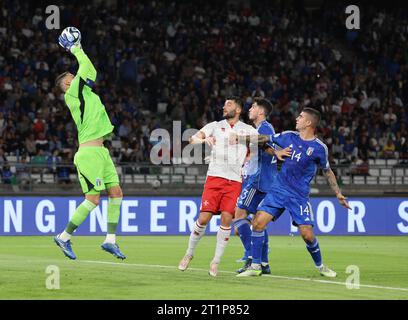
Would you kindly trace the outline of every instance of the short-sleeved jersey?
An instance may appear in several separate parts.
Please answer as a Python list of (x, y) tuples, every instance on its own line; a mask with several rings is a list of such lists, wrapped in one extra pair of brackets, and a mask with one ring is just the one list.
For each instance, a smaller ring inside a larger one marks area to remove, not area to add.
[(326, 145), (317, 138), (310, 140), (302, 140), (298, 132), (292, 131), (285, 131), (271, 136), (271, 141), (282, 148), (291, 147), (292, 149), (292, 153), (291, 157), (286, 157), (278, 174), (272, 189), (278, 188), (282, 191), (290, 195), (303, 198), (309, 197), (310, 189), (310, 183), (317, 171), (318, 166), (325, 170), (330, 169), (330, 165), (328, 159), (328, 149)]
[[(257, 153), (254, 157), (251, 158), (250, 163), (246, 172), (248, 176), (248, 184), (250, 184), (258, 190), (262, 192), (268, 192), (271, 188), (274, 180), (278, 172), (277, 169), (277, 162), (276, 157), (269, 154), (262, 148), (258, 148)], [(269, 122), (265, 120), (258, 125), (257, 130), (259, 134), (266, 135), (274, 135), (275, 133), (273, 126)]]
[(204, 133), (206, 137), (215, 137), (216, 142), (211, 151), (210, 159), (207, 176), (221, 177), (230, 180), (242, 182), (242, 169), (247, 153), (247, 146), (242, 144), (229, 144), (229, 139), (230, 133), (234, 132), (238, 135), (257, 135), (258, 133), (256, 129), (251, 126), (239, 121), (234, 125), (231, 126), (226, 120), (216, 121), (209, 123), (199, 131)]
[(112, 132), (114, 128), (110, 121), (109, 117), (98, 95), (93, 92), (91, 86), (96, 79), (96, 70), (87, 56), (81, 48), (76, 48), (72, 50), (72, 52), (78, 60), (79, 66), (77, 74), (72, 81), (68, 90), (65, 92), (64, 99), (69, 109), (77, 128), (79, 144), (107, 136)]

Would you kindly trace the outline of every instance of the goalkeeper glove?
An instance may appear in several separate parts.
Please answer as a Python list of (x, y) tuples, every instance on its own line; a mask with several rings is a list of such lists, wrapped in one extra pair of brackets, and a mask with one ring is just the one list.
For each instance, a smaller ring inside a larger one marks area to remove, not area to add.
[(73, 42), (75, 41), (71, 41), (67, 38), (66, 34), (61, 34), (58, 39), (59, 44), (66, 50), (72, 52), (72, 48), (73, 49), (77, 47), (81, 48), (81, 45), (79, 41)]

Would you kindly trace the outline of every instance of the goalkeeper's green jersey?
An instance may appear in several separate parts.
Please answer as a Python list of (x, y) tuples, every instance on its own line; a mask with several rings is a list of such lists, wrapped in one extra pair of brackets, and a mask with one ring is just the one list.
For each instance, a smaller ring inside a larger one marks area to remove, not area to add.
[(107, 136), (112, 132), (114, 128), (102, 103), (98, 95), (92, 92), (91, 86), (96, 79), (96, 70), (88, 57), (81, 48), (77, 47), (72, 50), (79, 63), (79, 68), (77, 74), (72, 81), (69, 88), (65, 93), (64, 98), (67, 105), (70, 111), (77, 128), (79, 144)]

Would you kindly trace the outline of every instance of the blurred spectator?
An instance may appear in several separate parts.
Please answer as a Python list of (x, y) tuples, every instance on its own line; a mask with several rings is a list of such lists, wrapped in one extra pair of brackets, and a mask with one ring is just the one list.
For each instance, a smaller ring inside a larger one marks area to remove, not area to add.
[(388, 126), (390, 126), (396, 123), (397, 121), (397, 117), (395, 113), (393, 113), (393, 109), (390, 107), (389, 106), (388, 111), (384, 116), (384, 123)]
[(17, 183), (21, 185), (26, 185), (30, 183), (30, 169), (28, 165), (27, 167), (28, 162), (27, 157), (26, 155), (22, 155), (20, 161), (20, 162), (15, 165), (16, 171), (16, 173)]
[(7, 162), (2, 168), (1, 172), (2, 182), (5, 184), (12, 184), (13, 180), (13, 174), (11, 171), (10, 165)]
[(393, 140), (389, 139), (388, 139), (387, 143), (384, 145), (383, 150), (383, 154), (384, 158), (388, 159), (391, 158), (395, 158), (395, 152), (396, 148), (394, 143)]
[(357, 158), (358, 154), (358, 149), (353, 141), (349, 138), (347, 138), (345, 143), (344, 146), (343, 150), (346, 160), (347, 158), (350, 162), (352, 159), (353, 158)]

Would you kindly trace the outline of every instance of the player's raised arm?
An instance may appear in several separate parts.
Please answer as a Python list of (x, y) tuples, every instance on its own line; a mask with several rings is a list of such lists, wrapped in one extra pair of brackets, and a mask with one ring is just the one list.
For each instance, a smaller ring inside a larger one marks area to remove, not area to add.
[(63, 31), (59, 37), (59, 44), (65, 49), (73, 54), (76, 58), (78, 62), (79, 66), (77, 73), (86, 83), (88, 86), (92, 87), (96, 79), (97, 72), (94, 66), (89, 58), (83, 50), (81, 44), (81, 35), (78, 29), (72, 27), (68, 27)]
[(77, 74), (83, 79), (84, 79), (87, 84), (88, 85), (92, 87), (96, 79), (97, 73), (97, 72), (94, 66), (89, 58), (85, 53), (81, 47), (82, 46), (74, 46), (72, 50), (71, 51), (78, 61), (79, 67)]
[(210, 147), (214, 146), (215, 142), (215, 137), (212, 136), (213, 130), (214, 130), (215, 122), (213, 122), (206, 125), (199, 131), (195, 134), (189, 138), (189, 143), (192, 144), (200, 144), (207, 143)]
[(270, 136), (270, 135), (257, 134), (249, 135), (237, 135), (236, 133), (232, 132), (231, 132), (229, 136), (229, 143), (232, 144), (244, 144), (248, 145), (251, 143), (255, 143), (261, 145), (271, 141)]

